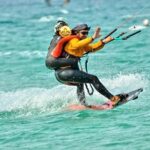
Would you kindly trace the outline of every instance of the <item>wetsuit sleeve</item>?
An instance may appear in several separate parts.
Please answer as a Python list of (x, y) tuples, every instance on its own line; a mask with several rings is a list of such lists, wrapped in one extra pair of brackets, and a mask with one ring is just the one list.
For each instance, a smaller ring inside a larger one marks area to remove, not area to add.
[(90, 52), (94, 52), (103, 48), (104, 47), (104, 43), (102, 41), (98, 41), (98, 42), (91, 44), (87, 46), (86, 45), (85, 51), (87, 52), (92, 51)]

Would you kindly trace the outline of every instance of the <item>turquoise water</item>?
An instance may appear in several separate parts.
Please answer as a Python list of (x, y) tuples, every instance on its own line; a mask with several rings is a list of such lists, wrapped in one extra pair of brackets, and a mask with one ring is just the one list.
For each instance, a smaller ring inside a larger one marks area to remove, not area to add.
[[(115, 41), (105, 46), (102, 51), (89, 55), (89, 72), (97, 75), (110, 91), (115, 94), (123, 92), (127, 92), (140, 87), (144, 87), (144, 92), (140, 95), (139, 99), (117, 108), (113, 110), (103, 111), (93, 111), (89, 110), (83, 111), (67, 111), (66, 107), (71, 104), (78, 103), (76, 97), (76, 88), (62, 85), (55, 79), (53, 71), (49, 70), (45, 67), (44, 60), (47, 53), (47, 48), (52, 37), (53, 33), (53, 27), (57, 19), (63, 18), (73, 27), (77, 24), (85, 22), (92, 26), (91, 34), (96, 26), (101, 26), (103, 36), (120, 24), (130, 16), (136, 16), (123, 26), (115, 35), (127, 30), (133, 25), (137, 25), (143, 28), (142, 21), (146, 18), (150, 19), (150, 4), (148, 0), (138, 0), (134, 2), (129, 0), (114, 1), (112, 0), (80, 0), (72, 1), (68, 4), (64, 6), (63, 1), (57, 0), (52, 0), (52, 6), (48, 7), (43, 0), (29, 1), (31, 0), (21, 1), (22, 0), (6, 1), (0, 0), (0, 71), (0, 149), (7, 150), (20, 150), (24, 149), (49, 150), (115, 150), (149, 150), (150, 148), (150, 100), (149, 92), (150, 90), (150, 28), (146, 28), (138, 35), (126, 41)], [(88, 102), (94, 104), (98, 104), (107, 100), (96, 92), (92, 97), (87, 95)]]

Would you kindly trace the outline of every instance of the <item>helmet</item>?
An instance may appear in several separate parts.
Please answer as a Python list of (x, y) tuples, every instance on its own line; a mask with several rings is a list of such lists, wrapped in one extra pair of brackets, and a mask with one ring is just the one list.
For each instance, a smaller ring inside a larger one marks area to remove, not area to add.
[(59, 34), (62, 38), (63, 37), (71, 35), (71, 29), (67, 26), (63, 26), (62, 27), (61, 26), (59, 30)]
[(81, 24), (79, 25), (78, 25), (71, 30), (75, 33), (76, 33), (82, 30), (90, 30), (90, 27), (86, 24)]
[(57, 33), (61, 27), (65, 26), (69, 26), (68, 25), (65, 21), (60, 20), (58, 21), (57, 22), (54, 28), (54, 32)]

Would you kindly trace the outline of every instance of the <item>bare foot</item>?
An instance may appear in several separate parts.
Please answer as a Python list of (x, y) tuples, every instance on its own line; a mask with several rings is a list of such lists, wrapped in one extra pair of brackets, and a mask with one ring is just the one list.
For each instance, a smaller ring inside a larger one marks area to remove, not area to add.
[(114, 105), (115, 105), (121, 100), (119, 96), (113, 96), (111, 99), (111, 100), (113, 104)]

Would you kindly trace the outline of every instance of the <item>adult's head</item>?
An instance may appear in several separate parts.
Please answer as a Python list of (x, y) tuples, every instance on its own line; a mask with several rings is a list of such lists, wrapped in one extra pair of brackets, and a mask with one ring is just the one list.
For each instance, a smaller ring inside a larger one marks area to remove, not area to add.
[(86, 38), (90, 29), (90, 27), (86, 24), (81, 24), (79, 25), (78, 25), (72, 29), (72, 33), (75, 35), (77, 35), (82, 39)]

